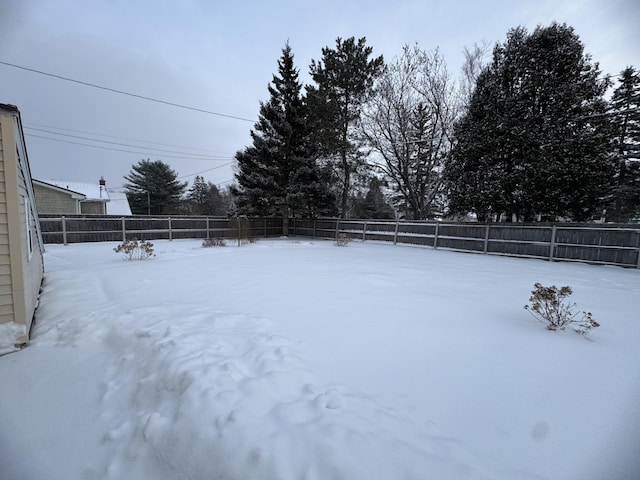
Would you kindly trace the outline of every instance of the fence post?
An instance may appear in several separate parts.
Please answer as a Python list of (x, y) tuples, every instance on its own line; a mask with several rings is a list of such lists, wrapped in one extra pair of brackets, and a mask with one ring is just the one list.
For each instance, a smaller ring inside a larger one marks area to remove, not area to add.
[(61, 217), (62, 223), (63, 241), (63, 245), (67, 245), (67, 239), (66, 224), (66, 220), (65, 216), (63, 216)]
[(439, 223), (437, 222), (436, 221), (435, 226), (434, 241), (433, 248), (436, 249), (437, 249), (438, 236), (439, 232)]
[(313, 239), (317, 238), (316, 237), (316, 236), (317, 218), (314, 218), (313, 221)]
[(362, 241), (364, 242), (366, 238), (367, 226), (367, 222), (366, 220), (364, 221), (363, 232)]
[(486, 254), (488, 250), (488, 246), (489, 232), (490, 227), (489, 223), (487, 223), (486, 228), (484, 242), (483, 249), (483, 253), (485, 253)]
[(122, 231), (122, 242), (125, 243), (126, 241), (126, 230), (125, 221), (125, 217), (121, 217)]
[[(267, 238), (267, 219), (265, 216), (263, 224), (264, 238)], [(288, 232), (287, 233), (288, 235)]]
[(207, 239), (211, 238), (210, 235), (210, 220), (208, 216), (206, 219), (206, 237)]
[(397, 238), (399, 226), (399, 219), (396, 219), (396, 222), (394, 234), (394, 245), (398, 244), (397, 243)]
[(340, 220), (338, 218), (336, 222), (335, 236), (334, 240), (337, 240), (339, 231)]
[(171, 217), (168, 217), (168, 222), (169, 238), (170, 242), (172, 239), (172, 226)]
[(550, 243), (549, 258), (550, 261), (552, 261), (554, 257), (554, 253), (556, 240), (556, 236), (557, 226), (554, 224), (552, 227), (552, 231)]

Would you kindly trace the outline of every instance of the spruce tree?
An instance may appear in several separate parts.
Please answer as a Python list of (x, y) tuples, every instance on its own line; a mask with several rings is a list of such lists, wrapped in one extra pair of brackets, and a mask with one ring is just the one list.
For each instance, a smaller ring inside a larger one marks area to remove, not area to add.
[(610, 109), (613, 128), (613, 137), (612, 146), (615, 172), (606, 217), (607, 221), (618, 222), (625, 222), (634, 217), (640, 215), (640, 74), (632, 67), (628, 67), (619, 74), (619, 83), (613, 93), (610, 103)]
[(611, 173), (611, 165), (608, 159), (609, 126), (605, 115), (606, 103), (603, 98), (608, 81), (599, 79), (600, 70), (584, 52), (583, 45), (571, 27), (554, 23), (548, 27), (538, 27), (531, 35), (522, 27), (509, 31), (505, 44), (495, 46), (492, 63), (487, 66), (479, 78), (467, 112), (456, 127), (456, 144), (446, 170), (452, 212), (465, 214), (470, 206), (480, 219), (498, 218), (532, 220), (538, 216), (567, 217), (580, 221), (600, 213)]
[(369, 219), (391, 219), (395, 218), (395, 213), (393, 209), (389, 204), (385, 198), (382, 189), (382, 181), (373, 176), (369, 182), (369, 187), (367, 193), (356, 199), (355, 214), (356, 218)]
[(179, 182), (177, 178), (177, 173), (167, 164), (160, 160), (152, 161), (143, 159), (137, 164), (132, 166), (131, 172), (125, 178), (125, 191), (133, 214), (148, 214), (155, 215), (162, 214), (169, 205), (177, 203), (186, 189), (187, 183)]
[(448, 209), (451, 213), (465, 215), (470, 212), (475, 215), (478, 221), (485, 222), (499, 215), (506, 208), (500, 197), (502, 172), (498, 158), (494, 153), (499, 147), (498, 143), (500, 139), (494, 134), (500, 117), (495, 109), (498, 104), (496, 78), (488, 68), (478, 76), (467, 113), (456, 123), (454, 133), (455, 143), (445, 168), (444, 177), (447, 190)]
[(373, 83), (383, 70), (384, 63), (382, 56), (370, 59), (373, 51), (371, 47), (366, 46), (366, 38), (356, 39), (352, 37), (345, 40), (337, 37), (335, 50), (327, 47), (322, 49), (322, 59), (318, 61), (313, 60), (310, 66), (310, 73), (316, 85), (307, 87), (307, 95), (311, 111), (316, 142), (325, 157), (329, 159), (337, 158), (336, 166), (340, 176), (340, 212), (342, 219), (347, 216), (349, 196), (352, 185), (352, 178), (362, 164), (363, 157), (357, 135), (357, 128), (362, 107), (372, 89)]
[(226, 214), (226, 207), (220, 191), (215, 185), (210, 182), (206, 182), (204, 178), (200, 176), (196, 176), (192, 186), (189, 190), (187, 198), (192, 214), (201, 215), (221, 216)]
[(203, 177), (197, 175), (194, 179), (192, 187), (189, 190), (187, 197), (187, 199), (198, 205), (204, 205), (206, 200), (207, 192), (207, 185)]
[(321, 180), (309, 139), (306, 104), (301, 94), (302, 86), (298, 78), (298, 71), (294, 66), (294, 58), (290, 47), (287, 42), (278, 61), (278, 75), (274, 75), (268, 89), (271, 98), (265, 103), (260, 104), (259, 118), (251, 133), (252, 145), (237, 153), (238, 171), (236, 175), (237, 184), (234, 193), (239, 211), (246, 214), (281, 216), (284, 220), (283, 233), (287, 233), (287, 221), (290, 216), (306, 211), (323, 210), (323, 203), (332, 200), (325, 194), (326, 187)]

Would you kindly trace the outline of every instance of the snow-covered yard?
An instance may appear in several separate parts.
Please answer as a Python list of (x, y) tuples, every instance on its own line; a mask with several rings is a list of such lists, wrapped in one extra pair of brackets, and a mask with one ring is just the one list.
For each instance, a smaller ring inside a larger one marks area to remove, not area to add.
[[(113, 253), (114, 243), (48, 245), (45, 259), (47, 272), (30, 348), (0, 358), (0, 476), (1, 480), (142, 479), (370, 480), (375, 479), (640, 479), (640, 270), (466, 254), (411, 247), (355, 242), (341, 248), (328, 241), (280, 239), (241, 247), (201, 248), (199, 240), (155, 242), (156, 258), (132, 263)], [(523, 309), (534, 283), (572, 286), (577, 307), (591, 311), (601, 325), (588, 339), (571, 331), (550, 332)]]

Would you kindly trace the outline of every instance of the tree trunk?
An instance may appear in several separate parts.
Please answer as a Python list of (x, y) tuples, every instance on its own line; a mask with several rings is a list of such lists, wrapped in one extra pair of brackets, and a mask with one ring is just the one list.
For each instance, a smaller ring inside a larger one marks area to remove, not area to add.
[(342, 161), (343, 162), (344, 178), (342, 189), (341, 204), (341, 218), (347, 218), (348, 202), (349, 191), (350, 179), (350, 168), (346, 159), (346, 155), (344, 155)]
[(283, 222), (283, 228), (282, 235), (284, 236), (288, 236), (289, 226), (289, 213), (290, 215), (289, 207), (285, 207), (283, 210), (282, 214)]

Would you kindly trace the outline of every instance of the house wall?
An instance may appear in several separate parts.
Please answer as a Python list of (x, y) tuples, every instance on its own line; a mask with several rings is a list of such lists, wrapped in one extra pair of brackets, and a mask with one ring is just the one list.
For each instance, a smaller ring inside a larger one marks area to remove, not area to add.
[(0, 187), (0, 231), (7, 234), (0, 233), (0, 323), (11, 321), (24, 326), (24, 335), (16, 339), (16, 343), (26, 343), (37, 304), (44, 273), (43, 248), (26, 150), (24, 143), (19, 114), (0, 114), (1, 168)]
[(106, 215), (105, 202), (84, 201), (80, 203), (81, 209), (80, 213), (85, 214), (89, 214)]
[(81, 213), (79, 210), (79, 202), (71, 197), (69, 194), (35, 184), (34, 186), (33, 186), (38, 213), (47, 214), (51, 213), (56, 214), (69, 214), (71, 215)]
[[(12, 284), (11, 264), (9, 245), (6, 192), (5, 183), (5, 161), (3, 136), (4, 132), (4, 121), (0, 126), (0, 323), (6, 323), (14, 320)], [(0, 120), (4, 117), (0, 116)]]

